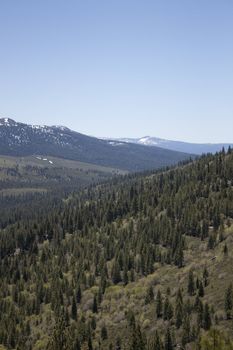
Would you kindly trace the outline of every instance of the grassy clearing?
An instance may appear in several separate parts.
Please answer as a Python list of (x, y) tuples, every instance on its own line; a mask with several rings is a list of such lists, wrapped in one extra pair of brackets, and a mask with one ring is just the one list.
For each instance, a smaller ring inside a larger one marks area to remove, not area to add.
[(62, 168), (77, 169), (85, 171), (96, 171), (109, 173), (120, 174), (124, 174), (128, 173), (125, 171), (109, 167), (102, 166), (76, 161), (60, 158), (48, 156), (35, 155), (35, 156), (20, 157), (4, 156), (0, 156), (0, 167), (6, 168), (15, 167), (13, 166), (24, 167), (29, 165), (32, 166), (41, 167), (58, 168)]
[(46, 193), (47, 191), (47, 189), (41, 188), (8, 188), (10, 189), (6, 189), (0, 190), (0, 195), (5, 196), (20, 196), (29, 193)]

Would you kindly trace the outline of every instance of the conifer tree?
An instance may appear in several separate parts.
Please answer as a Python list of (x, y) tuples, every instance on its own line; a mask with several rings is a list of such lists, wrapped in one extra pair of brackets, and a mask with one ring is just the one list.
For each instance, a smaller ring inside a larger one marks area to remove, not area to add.
[(183, 246), (181, 242), (176, 250), (174, 261), (175, 265), (179, 266), (178, 267), (178, 268), (182, 268), (184, 264), (184, 259)]
[(119, 265), (118, 261), (116, 261), (113, 263), (112, 272), (112, 280), (114, 284), (119, 284), (117, 283), (121, 282), (120, 266)]
[(66, 350), (68, 342), (69, 341), (66, 327), (64, 317), (62, 314), (56, 321), (56, 322), (52, 336), (52, 337), (48, 345), (48, 350), (58, 350), (56, 349)]
[(126, 265), (124, 265), (123, 276), (123, 281), (124, 285), (127, 285), (128, 283), (128, 271)]
[(162, 345), (158, 331), (156, 330), (154, 338), (153, 336), (148, 343), (148, 350), (162, 350), (163, 345)]
[(98, 312), (98, 308), (96, 295), (94, 295), (93, 302), (92, 312), (95, 313), (97, 313)]
[(102, 340), (106, 340), (108, 338), (107, 329), (105, 325), (101, 328), (101, 338)]
[(203, 276), (204, 284), (205, 288), (208, 284), (208, 280), (209, 274), (207, 268), (205, 267), (203, 271)]
[(198, 292), (199, 297), (203, 297), (204, 295), (204, 288), (202, 283), (200, 280)]
[(141, 330), (139, 325), (138, 325), (134, 327), (133, 326), (131, 338), (130, 350), (145, 350), (145, 344)]
[(93, 350), (92, 339), (90, 335), (88, 338), (88, 350)]
[(204, 313), (204, 309), (202, 301), (201, 301), (198, 296), (196, 301), (197, 315), (197, 328), (200, 329), (203, 325)]
[(157, 318), (160, 318), (162, 315), (163, 304), (162, 300), (162, 296), (160, 290), (158, 290), (156, 298), (156, 314)]
[(204, 306), (203, 321), (203, 327), (205, 330), (209, 330), (211, 326), (211, 319), (209, 307), (208, 303), (207, 302)]
[(223, 251), (224, 255), (227, 256), (228, 254), (228, 248), (226, 242), (223, 249)]
[(188, 343), (190, 342), (191, 338), (191, 332), (190, 319), (188, 314), (186, 314), (184, 320), (183, 324), (182, 341), (182, 345), (184, 346)]
[(72, 300), (71, 315), (71, 316), (73, 320), (77, 320), (77, 307), (75, 299), (75, 297), (73, 297)]
[(175, 314), (175, 321), (176, 327), (178, 330), (181, 326), (183, 321), (183, 300), (181, 290), (179, 289), (176, 297)]
[(171, 304), (168, 298), (168, 296), (166, 296), (166, 298), (163, 307), (164, 305), (163, 310), (163, 319), (166, 320), (170, 320), (173, 316), (173, 309)]
[(188, 280), (188, 293), (191, 297), (194, 294), (195, 290), (195, 286), (193, 272), (192, 270), (189, 271)]
[(166, 330), (164, 342), (164, 350), (172, 350), (174, 349), (173, 344), (171, 333), (169, 326)]
[(233, 303), (233, 295), (232, 284), (230, 284), (226, 290), (225, 295), (225, 311), (227, 319), (230, 319), (232, 317)]
[(154, 295), (153, 288), (154, 287), (150, 286), (147, 288), (145, 300), (145, 304), (149, 304), (150, 303), (154, 300)]
[(79, 304), (81, 301), (82, 295), (80, 285), (79, 285), (77, 289), (76, 296), (76, 302)]

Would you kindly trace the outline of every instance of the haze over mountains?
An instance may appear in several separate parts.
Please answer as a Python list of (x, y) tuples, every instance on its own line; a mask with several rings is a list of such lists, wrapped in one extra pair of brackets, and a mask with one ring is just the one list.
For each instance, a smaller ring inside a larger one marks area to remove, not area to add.
[(148, 147), (143, 145), (118, 141), (114, 141), (104, 140), (93, 137), (87, 136), (69, 129), (63, 126), (28, 125), (23, 123), (17, 122), (12, 119), (6, 118), (0, 119), (0, 155), (17, 156), (42, 155), (58, 157), (72, 160), (130, 171), (140, 171), (168, 166), (190, 158), (190, 154), (168, 150), (157, 147)]
[(182, 141), (178, 141), (168, 140), (156, 137), (146, 136), (139, 138), (120, 138), (114, 139), (120, 142), (120, 141), (124, 142), (133, 143), (148, 146), (154, 146), (159, 147), (170, 150), (200, 155), (204, 153), (212, 153), (219, 152), (224, 147), (226, 150), (229, 146), (233, 147), (233, 143), (191, 143)]

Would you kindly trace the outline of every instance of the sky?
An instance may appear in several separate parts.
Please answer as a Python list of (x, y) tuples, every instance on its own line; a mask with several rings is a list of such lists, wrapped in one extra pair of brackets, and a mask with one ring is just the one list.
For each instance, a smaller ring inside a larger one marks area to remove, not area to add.
[(233, 142), (233, 0), (50, 0), (0, 0), (0, 117), (9, 117), (17, 121), (33, 124), (65, 125), (79, 132), (94, 136), (119, 137), (139, 137), (147, 135), (170, 139), (197, 142)]

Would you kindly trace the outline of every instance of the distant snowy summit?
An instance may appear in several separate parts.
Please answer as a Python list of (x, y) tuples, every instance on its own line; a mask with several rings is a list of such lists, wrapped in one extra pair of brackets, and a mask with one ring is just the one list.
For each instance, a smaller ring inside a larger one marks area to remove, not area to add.
[(164, 142), (166, 142), (167, 141), (156, 137), (145, 136), (141, 138), (120, 138), (119, 141), (123, 141), (129, 143), (135, 143), (148, 146), (158, 146)]
[(218, 143), (214, 144), (206, 143), (202, 144), (198, 143), (192, 143), (180, 141), (176, 141), (163, 139), (157, 137), (146, 136), (139, 138), (103, 138), (109, 141), (109, 143), (116, 142), (121, 142), (137, 144), (141, 145), (154, 147), (154, 146), (170, 150), (187, 153), (200, 155), (206, 153), (215, 153), (219, 151), (224, 147), (226, 150), (229, 146), (233, 148), (233, 143)]

